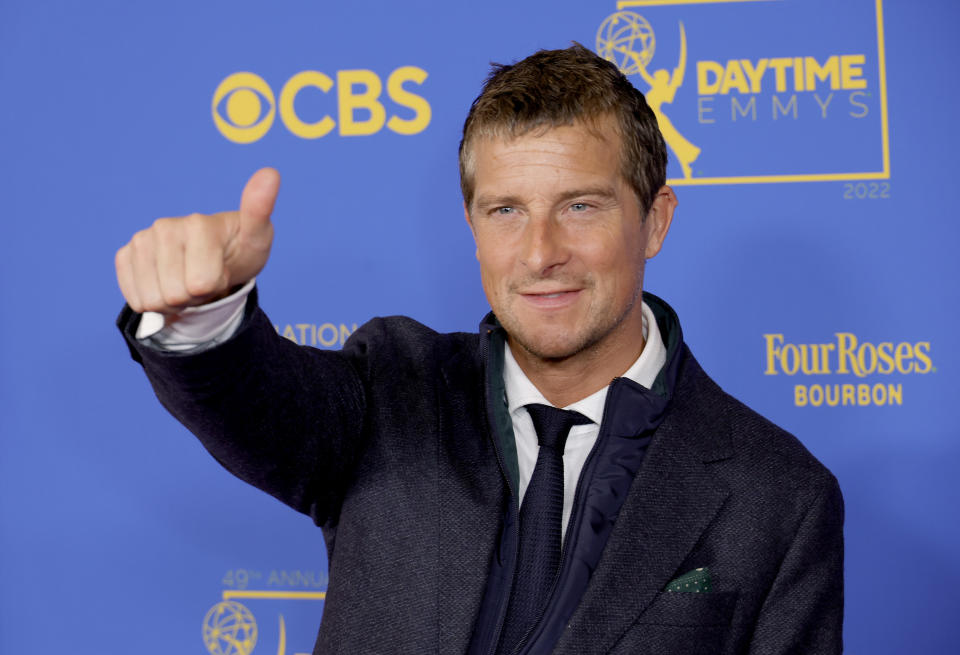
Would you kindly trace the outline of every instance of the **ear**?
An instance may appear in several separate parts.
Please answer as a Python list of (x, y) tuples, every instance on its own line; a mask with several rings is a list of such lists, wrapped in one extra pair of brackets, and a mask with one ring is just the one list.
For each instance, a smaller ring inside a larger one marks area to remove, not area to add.
[[(472, 220), (470, 216), (469, 210), (465, 201), (463, 204), (464, 216), (474, 238), (475, 243), (476, 245), (476, 234)], [(479, 260), (479, 247), (477, 246), (475, 253), (476, 258)]]
[(645, 250), (645, 258), (649, 259), (655, 256), (660, 250), (665, 239), (673, 218), (674, 211), (678, 205), (678, 201), (671, 187), (664, 185), (658, 191), (652, 206), (648, 213), (645, 221), (647, 233), (647, 238)]

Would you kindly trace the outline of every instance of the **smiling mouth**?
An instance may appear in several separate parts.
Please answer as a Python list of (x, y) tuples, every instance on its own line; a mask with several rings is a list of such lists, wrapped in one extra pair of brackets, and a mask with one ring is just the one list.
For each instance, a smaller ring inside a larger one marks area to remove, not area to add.
[(536, 307), (546, 309), (556, 309), (568, 306), (574, 302), (581, 292), (581, 289), (570, 289), (545, 293), (529, 292), (521, 293), (520, 296), (527, 302)]

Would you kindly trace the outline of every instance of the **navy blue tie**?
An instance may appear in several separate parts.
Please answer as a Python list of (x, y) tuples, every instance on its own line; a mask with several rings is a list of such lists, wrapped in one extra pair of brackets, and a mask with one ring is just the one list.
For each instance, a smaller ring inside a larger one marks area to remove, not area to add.
[(566, 439), (572, 426), (592, 422), (584, 416), (576, 412), (539, 404), (528, 404), (527, 408), (537, 433), (540, 448), (535, 466), (520, 509), (519, 526), (519, 554), (512, 592), (498, 652), (503, 655), (515, 652), (524, 642), (541, 617), (559, 569), (562, 537), (561, 532), (563, 497), (563, 455)]

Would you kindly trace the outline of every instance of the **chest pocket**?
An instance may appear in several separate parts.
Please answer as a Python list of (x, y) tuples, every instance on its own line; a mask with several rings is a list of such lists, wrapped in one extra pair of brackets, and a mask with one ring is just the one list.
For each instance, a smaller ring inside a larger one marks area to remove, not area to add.
[(682, 593), (684, 592), (660, 592), (635, 623), (649, 625), (702, 626), (726, 626), (730, 624), (737, 599), (737, 592)]
[(608, 654), (612, 655), (661, 655), (679, 653), (686, 655), (720, 655), (725, 653), (737, 598), (737, 592), (684, 593), (680, 592), (660, 592)]

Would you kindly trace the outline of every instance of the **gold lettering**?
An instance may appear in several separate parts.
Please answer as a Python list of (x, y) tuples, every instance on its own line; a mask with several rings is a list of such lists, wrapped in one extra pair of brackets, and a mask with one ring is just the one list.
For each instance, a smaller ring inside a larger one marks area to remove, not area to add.
[(795, 406), (801, 407), (808, 405), (807, 392), (806, 388), (802, 385), (797, 385), (794, 387), (795, 401)]
[(881, 342), (877, 348), (877, 352), (880, 362), (877, 371), (880, 374), (890, 374), (895, 370), (895, 366), (893, 356), (893, 352), (894, 346), (892, 342)]
[[(913, 371), (914, 367), (913, 357), (914, 357), (912, 344), (905, 342), (898, 344), (895, 351), (895, 366), (897, 371), (902, 374), (908, 374)], [(906, 359), (908, 365), (904, 364)]]
[(782, 353), (780, 359), (782, 369), (785, 374), (791, 376), (796, 374), (800, 366), (797, 347), (793, 344), (786, 344), (782, 349)]
[(844, 55), (840, 56), (841, 84), (843, 89), (863, 89), (867, 88), (867, 81), (862, 78), (862, 66), (865, 62), (865, 57), (862, 53), (858, 55)]
[(719, 91), (724, 73), (724, 68), (719, 62), (713, 61), (697, 61), (698, 95), (714, 95)]
[(333, 80), (324, 73), (316, 71), (303, 71), (290, 78), (281, 91), (279, 99), (279, 108), (282, 121), (293, 134), (306, 139), (314, 139), (322, 137), (331, 132), (335, 125), (335, 121), (328, 115), (313, 123), (304, 122), (296, 113), (294, 104), (297, 96), (301, 90), (307, 87), (316, 88), (325, 93), (329, 92), (334, 84)]
[[(840, 390), (839, 385), (834, 384), (825, 386), (825, 396), (827, 406), (835, 407), (840, 403)], [(833, 390), (833, 395), (829, 392)]]
[(778, 93), (782, 93), (786, 91), (786, 69), (792, 66), (792, 59), (782, 57), (769, 59), (769, 66), (775, 70), (775, 80), (776, 90)]
[(823, 395), (824, 397), (823, 388), (819, 385), (810, 385), (808, 393), (809, 401), (812, 406), (820, 407), (823, 403)]
[(863, 377), (858, 373), (856, 356), (857, 340), (856, 336), (851, 333), (836, 333), (838, 349), (838, 359), (839, 365), (837, 371), (838, 374), (845, 374), (849, 373), (848, 364), (853, 368), (853, 372), (860, 377)]
[(794, 85), (794, 91), (804, 91), (805, 89), (803, 81), (803, 57), (796, 57), (793, 59)]
[(852, 111), (848, 114), (854, 118), (863, 118), (868, 114), (869, 108), (864, 102), (858, 102), (856, 98), (864, 98), (868, 95), (862, 91), (855, 91), (850, 93), (850, 104), (853, 106), (862, 108), (862, 112), (858, 113)]
[[(856, 372), (857, 377), (864, 377), (875, 372), (877, 365), (877, 354), (875, 346), (870, 343), (863, 343), (857, 351), (857, 364), (859, 368)], [(867, 356), (869, 356), (869, 365), (867, 362)]]
[(708, 102), (712, 104), (713, 98), (712, 96), (702, 96), (698, 98), (698, 122), (706, 124), (716, 123), (715, 118), (707, 118), (706, 115), (713, 112), (713, 107), (707, 105)]
[(823, 374), (830, 374), (831, 372), (829, 364), (829, 353), (835, 350), (835, 344), (818, 344), (822, 352), (822, 359), (823, 367), (820, 372)]
[[(362, 136), (374, 134), (383, 127), (386, 117), (385, 108), (379, 100), (382, 89), (382, 83), (376, 73), (370, 70), (359, 69), (337, 71), (338, 107), (340, 123), (339, 133), (344, 136)], [(358, 119), (355, 115), (356, 110), (364, 110), (370, 115), (364, 120)], [(354, 86), (361, 86), (365, 90), (354, 94)]]
[(854, 385), (850, 384), (843, 384), (842, 387), (842, 405), (845, 406), (849, 404), (851, 405), (855, 404), (855, 392)]
[[(317, 330), (317, 336), (321, 345), (328, 347), (337, 344), (339, 333), (336, 326), (331, 323), (323, 323)], [(326, 335), (328, 331), (332, 333), (332, 337), (327, 338)]]
[(767, 68), (768, 64), (766, 59), (759, 60), (755, 67), (748, 59), (741, 59), (740, 62), (750, 82), (750, 91), (755, 94), (761, 92), (761, 80), (763, 75)]
[(738, 114), (744, 116), (751, 115), (751, 120), (756, 121), (756, 96), (751, 96), (745, 106), (741, 106), (736, 96), (731, 96), (731, 108), (732, 120), (736, 122)]
[(825, 102), (821, 101), (818, 94), (816, 93), (813, 94), (815, 99), (820, 107), (822, 114), (822, 118), (827, 119), (827, 108), (832, 100), (833, 95), (832, 91), (827, 97)]
[(886, 391), (886, 387), (880, 383), (876, 383), (872, 389), (872, 400), (874, 405), (880, 406), (885, 405), (887, 400)]
[(767, 366), (764, 375), (778, 375), (776, 368), (775, 363), (779, 357), (781, 351), (777, 344), (782, 344), (784, 340), (784, 336), (781, 332), (776, 334), (764, 334), (763, 336), (766, 342)]
[(854, 91), (867, 89), (868, 85), (863, 75), (863, 67), (867, 58), (862, 54), (849, 55), (830, 55), (822, 63), (812, 56), (762, 58), (752, 61), (748, 59), (730, 59), (724, 64), (718, 61), (705, 60), (697, 62), (697, 83), (698, 95), (725, 95), (735, 90), (742, 94), (762, 94), (764, 77), (768, 71), (773, 71), (773, 81), (776, 93), (785, 93), (788, 89), (788, 68), (793, 72), (793, 92), (816, 91), (819, 84), (824, 83), (833, 91), (841, 89)]
[(306, 330), (310, 328), (311, 341), (315, 344), (315, 339), (311, 324), (296, 324), (297, 329), (299, 329), (300, 333), (300, 337), (298, 341), (301, 345), (306, 345), (307, 341), (306, 334)]
[(816, 80), (825, 81), (829, 80), (830, 88), (833, 90), (840, 88), (840, 75), (839, 58), (835, 55), (828, 58), (826, 62), (821, 66), (814, 57), (807, 57), (804, 59), (806, 90), (811, 91), (816, 90)]
[(340, 345), (342, 346), (354, 331), (355, 333), (357, 326), (355, 322), (350, 328), (346, 325), (341, 323), (340, 326)]
[(902, 384), (889, 384), (887, 390), (888, 400), (888, 404), (902, 405), (903, 401), (903, 389)]
[(930, 372), (933, 368), (932, 361), (929, 355), (929, 353), (931, 346), (930, 342), (919, 342), (914, 345), (915, 356), (919, 363), (915, 370), (917, 373), (924, 374)]
[(387, 87), (389, 97), (397, 104), (413, 110), (414, 116), (410, 119), (402, 119), (393, 115), (387, 122), (387, 127), (396, 133), (406, 135), (420, 134), (429, 125), (432, 114), (431, 105), (422, 97), (412, 93), (403, 88), (403, 83), (409, 81), (413, 82), (419, 85), (425, 81), (428, 75), (423, 69), (412, 66), (405, 66), (397, 69), (388, 77)]
[(801, 365), (801, 370), (806, 375), (819, 374), (819, 351), (815, 344), (803, 344), (799, 346)]
[(788, 112), (792, 110), (793, 118), (796, 120), (798, 116), (797, 111), (797, 94), (792, 94), (786, 106), (781, 103), (778, 96), (774, 95), (772, 99), (773, 109), (773, 119), (778, 120), (778, 107), (782, 115), (787, 115)]
[(720, 91), (721, 94), (728, 94), (731, 88), (734, 88), (742, 94), (749, 94), (750, 90), (747, 81), (740, 63), (736, 60), (729, 60), (726, 67), (724, 79)]

